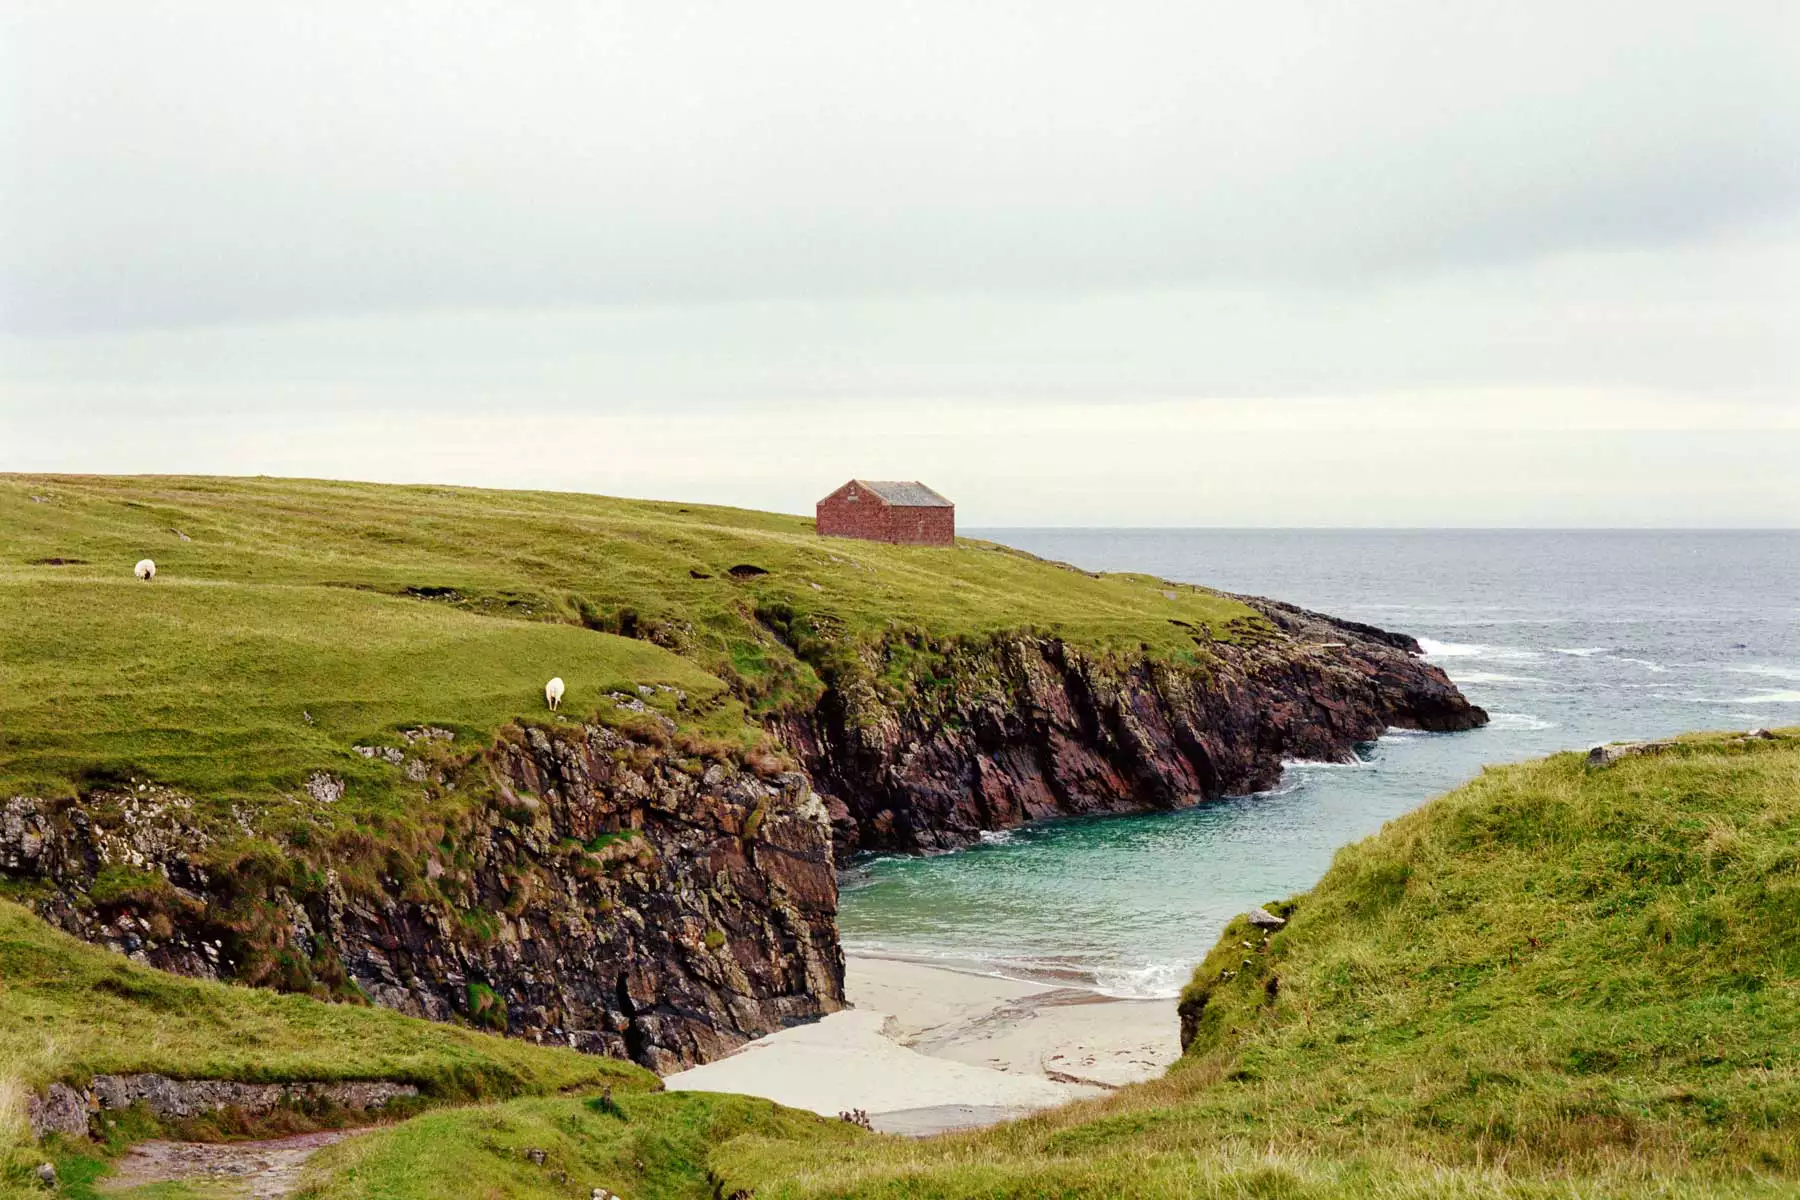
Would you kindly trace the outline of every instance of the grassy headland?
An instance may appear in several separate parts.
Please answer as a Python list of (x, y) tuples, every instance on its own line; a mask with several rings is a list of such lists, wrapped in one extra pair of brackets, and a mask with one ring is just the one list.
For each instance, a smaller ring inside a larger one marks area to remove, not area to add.
[(1792, 1196), (1800, 1186), (1800, 729), (1773, 740), (1696, 736), (1665, 753), (1591, 770), (1577, 754), (1495, 769), (1342, 851), (1318, 887), (1280, 906), (1290, 924), (1267, 939), (1238, 920), (1196, 972), (1182, 1003), (1195, 1034), (1185, 1056), (1163, 1079), (992, 1131), (920, 1142), (870, 1138), (842, 1147), (742, 1138), (713, 1155), (726, 1190), (752, 1188), (757, 1197), (1279, 1196), (1284, 1197)]
[[(853, 668), (858, 646), (885, 645), (882, 687), (913, 687), (909, 657), (929, 654), (932, 641), (1039, 628), (1093, 651), (1147, 652), (1178, 661), (1195, 661), (1194, 631), (1227, 641), (1264, 627), (1253, 610), (1214, 593), (1137, 576), (1093, 576), (1000, 547), (966, 540), (951, 548), (896, 547), (817, 537), (804, 517), (566, 494), (262, 479), (0, 476), (0, 730), (0, 794), (67, 793), (89, 780), (145, 777), (207, 798), (268, 799), (292, 793), (309, 769), (332, 769), (351, 783), (350, 796), (385, 798), (395, 773), (350, 751), (420, 724), (454, 729), (467, 747), (514, 718), (543, 714), (542, 683), (562, 675), (571, 717), (609, 713), (608, 692), (659, 683), (687, 693), (685, 705), (656, 701), (693, 736), (753, 744), (760, 735), (746, 713), (811, 702), (823, 687), (819, 673)], [(155, 583), (137, 583), (130, 566), (144, 556), (159, 563)]]

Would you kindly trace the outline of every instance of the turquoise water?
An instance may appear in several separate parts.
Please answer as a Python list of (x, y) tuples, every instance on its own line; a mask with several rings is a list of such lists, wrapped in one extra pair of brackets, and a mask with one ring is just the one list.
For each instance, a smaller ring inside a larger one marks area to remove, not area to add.
[(930, 858), (883, 857), (854, 864), (844, 875), (839, 925), (846, 947), (903, 954), (1021, 977), (1062, 979), (1119, 996), (1173, 996), (1228, 919), (1246, 907), (1312, 886), (1337, 849), (1478, 772), (1480, 767), (1620, 739), (1662, 736), (1686, 730), (1800, 724), (1800, 532), (1742, 532), (988, 530), (974, 533), (1090, 569), (1133, 570), (1281, 599), (1413, 634), (1493, 721), (1486, 729), (1460, 734), (1393, 733), (1362, 748), (1355, 764), (1292, 764), (1278, 789), (1171, 814), (1058, 821), (996, 835), (975, 848)]

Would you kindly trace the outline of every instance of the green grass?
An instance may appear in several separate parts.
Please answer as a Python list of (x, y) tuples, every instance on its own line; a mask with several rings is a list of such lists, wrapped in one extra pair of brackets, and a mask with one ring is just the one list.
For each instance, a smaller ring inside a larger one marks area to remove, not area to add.
[(919, 1142), (869, 1137), (845, 1146), (814, 1146), (757, 1136), (735, 1140), (712, 1156), (726, 1189), (753, 1188), (756, 1197), (1060, 1197), (1079, 1196), (1460, 1197), (1795, 1196), (1800, 1179), (1800, 730), (1774, 742), (1694, 738), (1674, 753), (1590, 771), (1577, 754), (1492, 770), (1339, 854), (1319, 886), (1285, 905), (1291, 924), (1266, 941), (1238, 920), (1198, 970), (1183, 1001), (1198, 1030), (1186, 1057), (1161, 1080), (996, 1130)]
[[(861, 1136), (852, 1126), (749, 1097), (700, 1093), (619, 1094), (609, 1107), (600, 1100), (528, 1099), (470, 1109), (434, 1112), (324, 1150), (309, 1165), (309, 1181), (298, 1194), (304, 1200), (355, 1200), (377, 1196), (392, 1200), (431, 1200), (448, 1196), (518, 1200), (584, 1197), (600, 1185), (632, 1200), (712, 1200), (715, 1194), (706, 1164), (712, 1146), (748, 1134), (815, 1146), (840, 1146)], [(528, 1156), (533, 1149), (545, 1152), (541, 1165)]]
[(682, 688), (696, 704), (719, 699), (724, 686), (687, 661), (654, 645), (565, 625), (487, 618), (414, 600), (336, 588), (164, 578), (149, 586), (127, 578), (33, 577), (0, 569), (0, 625), (9, 631), (0, 648), (0, 788), (12, 794), (65, 793), (72, 782), (136, 774), (196, 795), (260, 798), (294, 788), (314, 769), (330, 769), (352, 783), (348, 798), (385, 797), (403, 784), (399, 771), (351, 752), (352, 745), (394, 741), (397, 728), (425, 724), (456, 730), (460, 741), (478, 742), (496, 727), (523, 714), (543, 715), (542, 684), (559, 673), (570, 685), (563, 703), (572, 714), (601, 709), (607, 693), (642, 683)]
[[(741, 710), (721, 698), (727, 687), (758, 710), (811, 702), (822, 686), (818, 672), (857, 668), (864, 650), (891, 644), (902, 659), (931, 655), (934, 643), (1026, 628), (1057, 633), (1090, 650), (1196, 660), (1195, 632), (1229, 640), (1261, 625), (1249, 608), (1213, 593), (1136, 576), (1093, 576), (989, 544), (965, 541), (952, 548), (897, 547), (816, 537), (810, 520), (783, 515), (579, 495), (261, 479), (0, 476), (0, 622), (12, 633), (0, 648), (0, 791), (74, 786), (86, 773), (143, 771), (166, 783), (234, 793), (291, 788), (306, 766), (352, 769), (348, 744), (406, 725), (439, 724), (479, 736), (516, 715), (542, 712), (542, 683), (558, 674), (571, 686), (564, 705), (579, 717), (619, 683), (667, 683), (692, 693), (697, 711), (680, 718), (713, 735), (744, 733)], [(148, 555), (160, 566), (154, 584), (135, 582), (131, 565)], [(908, 662), (884, 662), (876, 673), (903, 689)], [(735, 579), (730, 568), (749, 565), (768, 573)]]

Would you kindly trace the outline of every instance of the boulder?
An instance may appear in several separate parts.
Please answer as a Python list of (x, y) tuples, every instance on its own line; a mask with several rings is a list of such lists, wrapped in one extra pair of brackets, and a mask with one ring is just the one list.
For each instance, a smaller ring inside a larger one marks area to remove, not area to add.
[(1285, 927), (1286, 920), (1269, 912), (1265, 908), (1258, 907), (1250, 910), (1244, 915), (1250, 924), (1256, 928), (1271, 931), (1279, 930)]
[(50, 1084), (43, 1096), (31, 1095), (27, 1105), (28, 1124), (35, 1138), (52, 1133), (59, 1133), (71, 1137), (84, 1137), (89, 1131), (89, 1107), (85, 1096), (75, 1089), (59, 1082)]

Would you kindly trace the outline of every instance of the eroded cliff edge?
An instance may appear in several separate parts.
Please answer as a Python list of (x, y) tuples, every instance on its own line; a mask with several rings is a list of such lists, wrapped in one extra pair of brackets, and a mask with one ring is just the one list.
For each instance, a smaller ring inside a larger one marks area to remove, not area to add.
[(308, 807), (342, 802), (330, 776), (313, 777), (284, 835), (233, 835), (218, 806), (137, 779), (93, 788), (76, 801), (13, 797), (0, 808), (0, 869), (54, 925), (163, 969), (376, 1003), (628, 1058), (662, 1071), (717, 1057), (752, 1038), (841, 1008), (843, 963), (835, 926), (835, 862), (861, 851), (934, 851), (1042, 817), (1170, 809), (1273, 786), (1286, 759), (1341, 759), (1390, 726), (1452, 732), (1486, 721), (1408, 638), (1269, 601), (1245, 599), (1262, 619), (1223, 642), (1196, 628), (1184, 659), (1084, 652), (1055, 637), (1019, 632), (936, 640), (897, 633), (882, 643), (811, 646), (828, 687), (814, 706), (767, 719), (802, 770), (720, 753), (707, 760), (670, 745), (652, 726), (534, 725), (505, 729), (491, 747), (464, 758), (430, 730), (403, 731), (405, 747), (379, 751), (432, 795), (436, 823), (359, 840), (340, 831), (324, 842), (308, 836)]
[[(96, 789), (74, 802), (15, 797), (0, 806), (0, 871), (28, 887), (23, 897), (51, 924), (161, 969), (383, 1004), (413, 1015), (451, 1019), (640, 1062), (663, 1071), (719, 1056), (750, 1038), (841, 1008), (843, 964), (835, 927), (836, 886), (826, 809), (800, 773), (761, 776), (736, 762), (699, 762), (609, 727), (587, 726), (514, 728), (471, 762), (457, 763), (429, 736), (396, 762), (441, 791), (477, 793), (456, 818), (411, 840), (389, 832), (382, 843), (313, 845), (301, 823), (284, 842), (230, 837), (194, 798), (147, 783)], [(296, 806), (339, 803), (328, 777), (316, 776)]]
[(1449, 732), (1485, 725), (1487, 713), (1467, 701), (1441, 670), (1423, 661), (1413, 638), (1260, 598), (1240, 597), (1268, 621), (1267, 627), (1238, 629), (1232, 642), (1216, 641), (1195, 629), (1192, 663), (1088, 655), (1056, 638), (1014, 634), (906, 646), (915, 685), (899, 704), (874, 684), (885, 664), (872, 660), (839, 675), (815, 711), (782, 722), (781, 735), (803, 760), (816, 787), (831, 797), (839, 860), (859, 851), (922, 852), (968, 845), (982, 833), (1055, 816), (1164, 810), (1273, 787), (1286, 759), (1341, 761), (1389, 727)]

